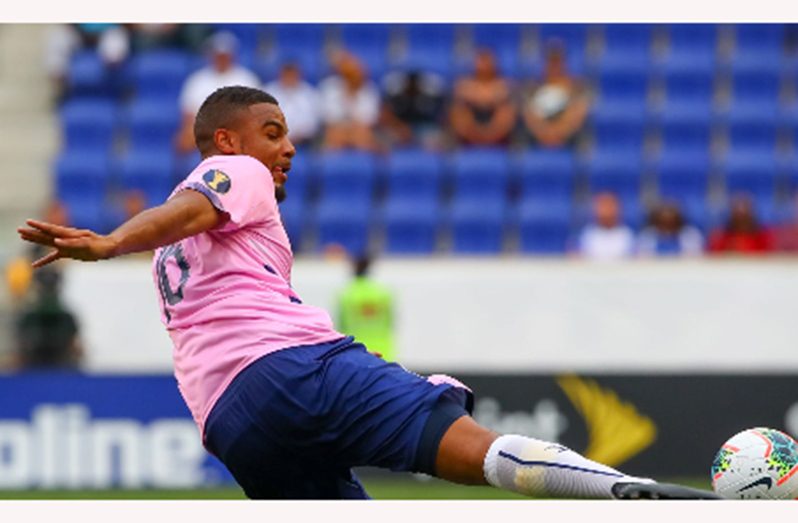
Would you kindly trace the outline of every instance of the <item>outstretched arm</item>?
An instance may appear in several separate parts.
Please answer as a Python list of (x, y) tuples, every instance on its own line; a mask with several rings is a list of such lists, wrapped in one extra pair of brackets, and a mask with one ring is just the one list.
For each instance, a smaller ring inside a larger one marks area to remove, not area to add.
[(87, 261), (94, 261), (154, 249), (161, 246), (170, 244), (213, 228), (222, 220), (223, 216), (203, 194), (193, 190), (186, 190), (179, 193), (162, 205), (146, 210), (130, 219), (108, 235), (101, 235), (89, 230), (60, 226), (35, 220), (26, 220), (28, 227), (19, 228), (18, 233), (23, 240), (55, 248), (51, 252), (33, 263), (33, 267), (38, 268), (62, 258), (68, 258)]

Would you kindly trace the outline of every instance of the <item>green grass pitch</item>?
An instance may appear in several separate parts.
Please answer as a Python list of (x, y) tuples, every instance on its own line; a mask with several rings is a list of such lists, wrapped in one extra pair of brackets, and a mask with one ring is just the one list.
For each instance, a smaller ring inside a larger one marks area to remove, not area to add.
[[(373, 498), (379, 500), (491, 500), (527, 499), (521, 496), (489, 487), (473, 487), (457, 485), (435, 479), (420, 481), (409, 479), (380, 479), (363, 479), (366, 489)], [(132, 499), (153, 500), (228, 499), (246, 499), (239, 488), (221, 488), (215, 489), (172, 490), (104, 490), (100, 491), (80, 490), (73, 491), (55, 490), (0, 491), (0, 499), (95, 499), (128, 500)], [(697, 488), (710, 489), (709, 481), (695, 478), (674, 478), (669, 481)]]

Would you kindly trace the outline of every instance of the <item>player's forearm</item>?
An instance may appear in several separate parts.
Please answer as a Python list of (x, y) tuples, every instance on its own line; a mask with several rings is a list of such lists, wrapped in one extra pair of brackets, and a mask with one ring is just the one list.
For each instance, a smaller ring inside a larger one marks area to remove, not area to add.
[[(180, 201), (176, 198), (163, 205), (143, 211), (123, 224), (109, 235), (114, 244), (112, 256), (119, 256), (132, 253), (152, 250), (162, 246), (171, 244), (209, 229), (218, 223), (218, 217), (208, 202), (208, 209), (198, 209), (195, 202), (190, 201)], [(205, 197), (198, 194), (199, 198)]]

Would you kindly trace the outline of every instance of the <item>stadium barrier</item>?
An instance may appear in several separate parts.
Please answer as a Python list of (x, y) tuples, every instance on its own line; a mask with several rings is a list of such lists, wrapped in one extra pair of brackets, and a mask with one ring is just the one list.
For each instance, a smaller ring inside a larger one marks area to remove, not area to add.
[[(623, 375), (465, 374), (458, 376), (476, 391), (475, 419), (498, 432), (523, 434), (565, 444), (595, 459), (619, 467), (630, 473), (656, 477), (707, 477), (714, 453), (729, 436), (743, 429), (755, 426), (778, 427), (798, 437), (798, 378), (794, 375), (749, 376), (745, 375)], [(0, 380), (0, 397), (7, 399), (0, 415), (0, 489), (74, 489), (147, 488), (192, 489), (232, 484), (232, 477), (202, 447), (198, 433), (171, 376), (104, 376), (61, 373), (38, 373), (7, 376)]]

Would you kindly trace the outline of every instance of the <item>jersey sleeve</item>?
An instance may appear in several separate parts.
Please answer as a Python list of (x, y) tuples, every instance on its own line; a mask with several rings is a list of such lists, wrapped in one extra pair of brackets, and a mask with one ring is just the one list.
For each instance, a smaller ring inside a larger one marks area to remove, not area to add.
[(219, 160), (209, 164), (206, 169), (198, 169), (185, 180), (181, 189), (193, 189), (205, 195), (217, 210), (227, 215), (227, 220), (222, 222), (216, 229), (220, 230), (235, 230), (254, 224), (267, 222), (277, 214), (277, 204), (274, 192), (275, 188), (271, 172), (262, 164), (253, 158), (245, 156), (237, 156)]

